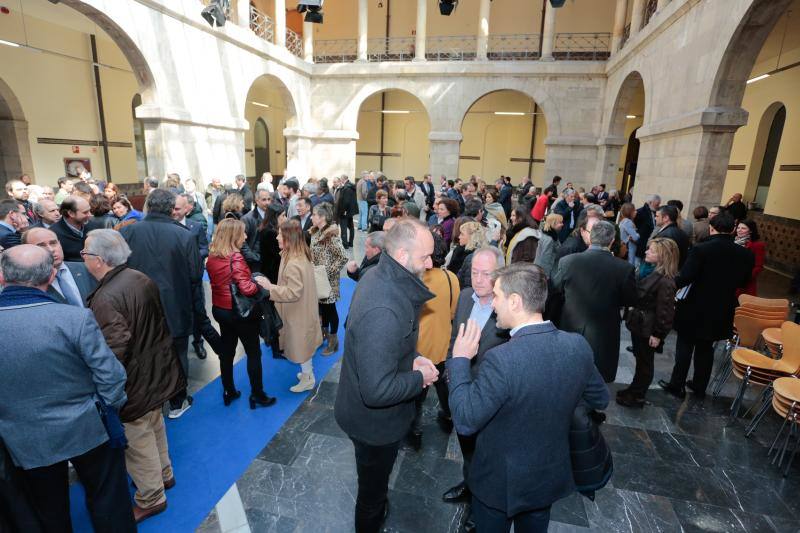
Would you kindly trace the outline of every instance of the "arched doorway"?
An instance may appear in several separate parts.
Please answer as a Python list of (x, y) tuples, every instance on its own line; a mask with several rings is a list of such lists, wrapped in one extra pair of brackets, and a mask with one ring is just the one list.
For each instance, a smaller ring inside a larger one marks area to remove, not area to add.
[(247, 94), (244, 112), (245, 118), (252, 126), (245, 135), (245, 164), (246, 174), (254, 189), (264, 172), (271, 172), (276, 183), (286, 174), (297, 175), (293, 167), (297, 166), (296, 158), (290, 154), (291, 150), (284, 135), (284, 130), (295, 125), (297, 115), (294, 101), (286, 86), (277, 77), (265, 74), (257, 78), (250, 87)]
[(644, 122), (646, 100), (643, 80), (640, 72), (632, 71), (625, 79), (620, 87), (611, 117), (610, 136), (627, 140), (620, 151), (615, 182), (613, 186), (609, 185), (609, 188), (616, 188), (624, 196), (634, 185), (638, 163), (639, 147), (639, 141), (636, 137), (637, 132)]
[(255, 175), (256, 179), (260, 180), (262, 175), (266, 172), (270, 172), (269, 141), (269, 136), (267, 127), (265, 121), (259, 117), (256, 121), (254, 128), (254, 148), (255, 170)]
[(372, 94), (362, 102), (358, 112), (357, 127), (359, 138), (356, 144), (356, 171), (369, 170), (382, 171), (390, 180), (399, 180), (406, 176), (412, 176), (419, 180), (429, 171), (429, 144), (430, 122), (427, 112), (420, 100), (410, 93), (400, 90), (392, 89)]
[(134, 139), (134, 143), (136, 154), (136, 161), (138, 177), (142, 179), (149, 175), (148, 169), (146, 147), (144, 131), (144, 122), (136, 117), (136, 108), (143, 104), (141, 96), (138, 92), (133, 98), (131, 108), (133, 120)]
[(19, 102), (9, 86), (0, 77), (0, 191), (8, 181), (16, 178), (27, 172), (34, 179), (28, 137), (28, 125)]
[(512, 182), (518, 184), (523, 176), (529, 176), (534, 184), (540, 186), (544, 185), (545, 141), (547, 134), (547, 125), (543, 111), (531, 97), (519, 91), (504, 89), (483, 95), (472, 104), (464, 116), (461, 127), (462, 139), (459, 158), (459, 173), (462, 177), (479, 176), (490, 184), (502, 175), (512, 177)]

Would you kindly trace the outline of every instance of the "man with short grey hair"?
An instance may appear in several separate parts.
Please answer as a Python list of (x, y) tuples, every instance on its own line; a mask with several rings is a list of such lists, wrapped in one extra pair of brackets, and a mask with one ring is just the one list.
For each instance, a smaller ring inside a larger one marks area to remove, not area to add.
[(595, 363), (606, 382), (613, 382), (617, 372), (620, 336), (620, 308), (634, 305), (636, 298), (636, 286), (633, 265), (624, 260), (614, 257), (610, 250), (615, 234), (615, 225), (605, 221), (598, 221), (591, 227), (589, 248), (583, 252), (566, 256), (561, 259), (552, 281), (553, 288), (563, 296), (564, 302), (558, 326), (563, 330), (580, 333), (587, 339), (594, 353)]
[(53, 231), (39, 227), (35, 227), (26, 231), (22, 237), (23, 244), (30, 244), (47, 250), (53, 257), (56, 275), (46, 292), (57, 301), (80, 307), (85, 307), (88, 296), (96, 288), (96, 282), (87, 269), (84, 262), (64, 261), (64, 254), (59, 240)]
[(34, 210), (38, 218), (38, 221), (30, 227), (39, 227), (47, 229), (54, 224), (58, 222), (61, 218), (59, 207), (52, 199), (40, 199), (34, 206)]
[(349, 261), (346, 266), (347, 273), (350, 278), (357, 282), (368, 270), (378, 264), (382, 252), (385, 246), (385, 234), (382, 230), (368, 234), (365, 240), (365, 254), (360, 266), (354, 261)]
[[(131, 508), (122, 444), (117, 441), (112, 443), (99, 413), (100, 409), (107, 411), (109, 420), (115, 418), (112, 411), (123, 407), (128, 399), (125, 392), (126, 372), (107, 345), (90, 310), (55, 302), (46, 292), (55, 275), (52, 256), (47, 250), (26, 243), (3, 252), (0, 282), (4, 287), (0, 297), (0, 433), (15, 465), (21, 468), (27, 491), (44, 531), (65, 531), (71, 528), (68, 463), (74, 466), (85, 490), (94, 529), (99, 532), (135, 532), (136, 528)], [(20, 335), (22, 331), (36, 332), (29, 335)]]

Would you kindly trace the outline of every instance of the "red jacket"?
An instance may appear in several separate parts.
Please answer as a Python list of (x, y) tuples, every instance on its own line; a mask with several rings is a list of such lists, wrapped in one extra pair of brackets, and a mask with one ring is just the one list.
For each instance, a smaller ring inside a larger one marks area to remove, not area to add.
[(535, 204), (531, 211), (531, 215), (537, 222), (541, 222), (545, 215), (546, 210), (549, 204), (549, 197), (545, 194), (541, 194), (537, 199)]
[(755, 260), (750, 280), (745, 288), (737, 290), (737, 297), (742, 293), (754, 296), (757, 296), (757, 277), (764, 268), (766, 253), (766, 249), (764, 241), (758, 240), (760, 241), (748, 241), (745, 246), (745, 247), (753, 252)]
[(206, 266), (210, 281), (212, 294), (212, 305), (224, 309), (232, 310), (232, 301), (230, 288), (231, 278), (235, 281), (242, 294), (246, 296), (252, 296), (258, 292), (259, 286), (251, 280), (251, 272), (242, 254), (236, 251), (231, 257), (210, 256), (207, 261)]

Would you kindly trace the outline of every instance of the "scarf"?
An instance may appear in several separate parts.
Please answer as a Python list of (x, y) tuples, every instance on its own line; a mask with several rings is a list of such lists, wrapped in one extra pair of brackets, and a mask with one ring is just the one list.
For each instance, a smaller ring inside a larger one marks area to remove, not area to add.
[(42, 291), (36, 288), (18, 285), (11, 285), (5, 287), (0, 294), (0, 307), (9, 307), (34, 304), (39, 303), (58, 303), (54, 298)]
[(638, 275), (638, 279), (642, 279), (652, 273), (655, 269), (655, 265), (646, 262), (642, 262), (639, 267), (637, 275)]
[(739, 237), (737, 236), (734, 240), (734, 242), (738, 245), (746, 247), (748, 243), (749, 243), (751, 239), (749, 235), (748, 235), (744, 237)]

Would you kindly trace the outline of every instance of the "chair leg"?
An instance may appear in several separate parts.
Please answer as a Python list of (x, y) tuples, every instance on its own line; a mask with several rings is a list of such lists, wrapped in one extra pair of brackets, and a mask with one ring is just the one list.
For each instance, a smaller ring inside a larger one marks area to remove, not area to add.
[(765, 390), (762, 397), (762, 403), (759, 409), (756, 413), (753, 419), (746, 429), (745, 434), (746, 438), (750, 436), (756, 429), (760, 422), (769, 410), (771, 406), (773, 393), (771, 383)]
[(713, 390), (713, 398), (717, 398), (720, 394), (725, 384), (728, 380), (733, 370), (733, 365), (732, 360), (728, 359), (724, 364), (724, 368), (720, 369), (718, 377), (717, 382)]
[(735, 421), (738, 417), (739, 410), (748, 384), (751, 373), (751, 369), (752, 368), (748, 367), (738, 391), (736, 396), (732, 404), (731, 409), (731, 413), (732, 421)]
[(759, 395), (758, 399), (750, 405), (750, 406), (742, 417), (743, 419), (747, 419), (749, 414), (754, 410), (755, 407), (757, 412), (761, 408), (763, 400), (767, 393), (768, 387), (765, 387)]
[(777, 464), (778, 468), (782, 464), (791, 438), (795, 431), (796, 417), (794, 413), (792, 413), (791, 425), (784, 441), (780, 454), (776, 454), (776, 458), (773, 460), (773, 464), (777, 458), (778, 459)]
[[(726, 374), (731, 363), (730, 355), (733, 347), (731, 340), (727, 340), (723, 349), (721, 361), (710, 383), (714, 392), (714, 399), (718, 395), (718, 391), (721, 387), (718, 382), (722, 379), (723, 374)], [(714, 349), (716, 349), (716, 342), (714, 345)]]
[(768, 451), (768, 458), (772, 454), (773, 450), (779, 439), (786, 425), (790, 418), (791, 410), (790, 411), (785, 418), (774, 439)]
[[(783, 473), (783, 478), (787, 477), (790, 470), (791, 466), (799, 445), (800, 445), (800, 436), (796, 436), (794, 445), (790, 456), (785, 469)], [(793, 429), (792, 433), (796, 433), (796, 423)]]

